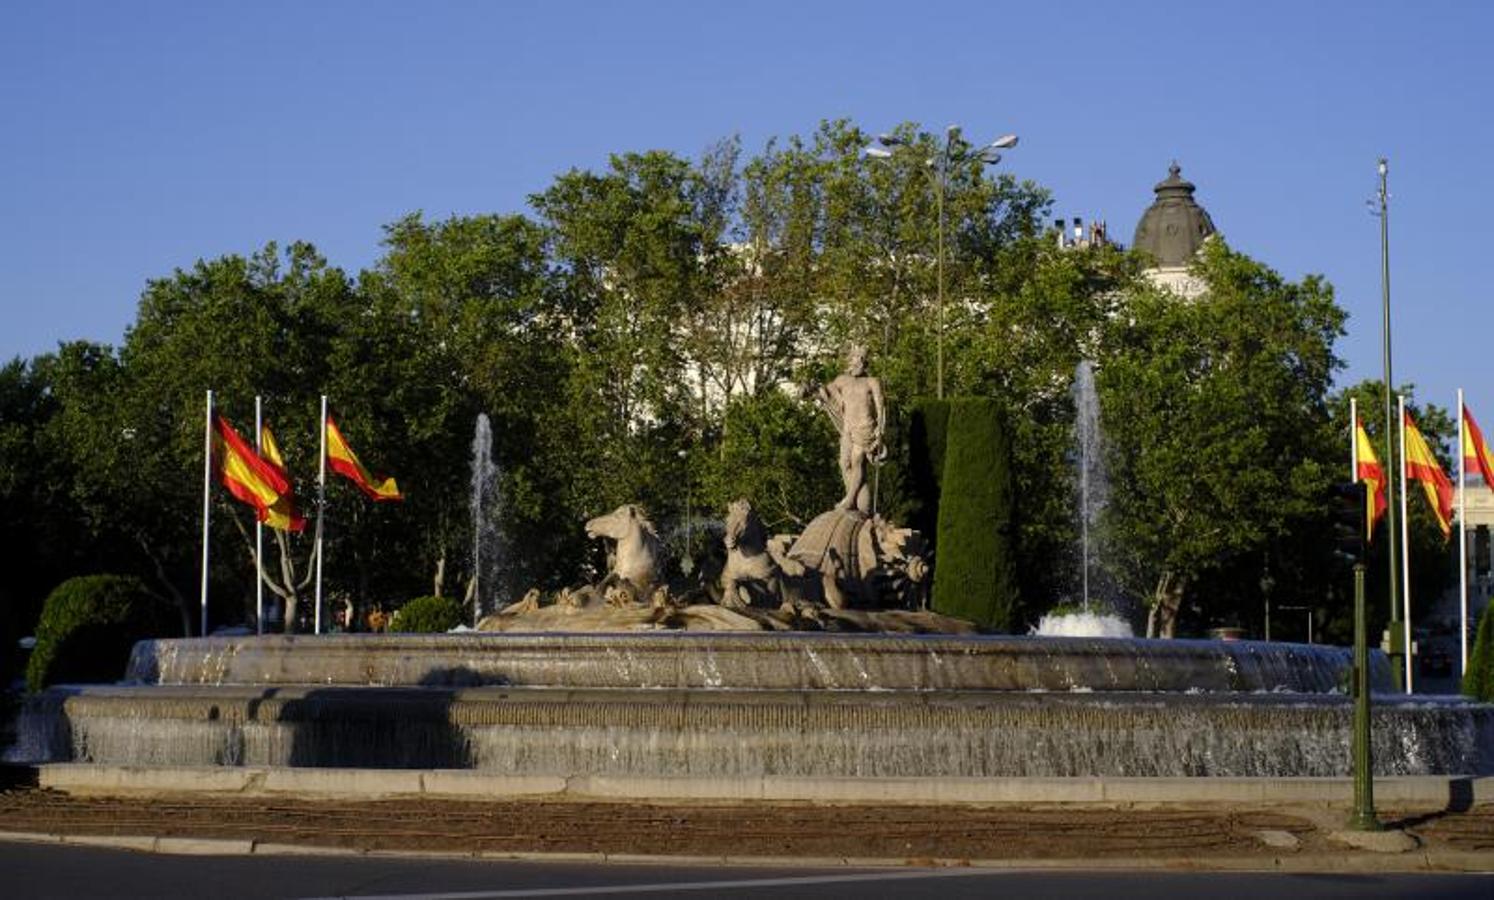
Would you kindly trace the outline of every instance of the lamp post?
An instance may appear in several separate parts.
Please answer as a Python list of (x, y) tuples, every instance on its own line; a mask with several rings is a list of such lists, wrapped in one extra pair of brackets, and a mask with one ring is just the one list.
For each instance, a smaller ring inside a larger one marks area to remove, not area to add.
[[(946, 128), (944, 140), (937, 153), (926, 160), (926, 165), (933, 169), (938, 224), (937, 231), (936, 269), (937, 275), (936, 394), (939, 399), (944, 399), (945, 261), (946, 223), (945, 198), (951, 166), (977, 160), (981, 165), (995, 165), (1002, 159), (999, 151), (1017, 146), (1018, 136), (1014, 134), (1005, 135), (986, 145), (974, 148), (962, 138), (960, 126), (951, 125)], [(891, 134), (878, 135), (878, 146), (868, 146), (864, 151), (869, 158), (888, 159), (893, 155), (891, 149), (908, 144), (907, 139)]]
[(684, 527), (685, 547), (685, 554), (681, 564), (682, 571), (688, 577), (693, 571), (694, 567), (692, 551), (691, 518), (691, 502), (688, 451), (681, 448), (676, 454), (682, 463), (684, 477), (685, 495)]
[[(1382, 358), (1383, 368), (1384, 458), (1387, 473), (1396, 471), (1393, 435), (1397, 424), (1392, 403), (1393, 378), (1392, 371), (1389, 254), (1388, 249), (1388, 160), (1382, 157), (1378, 161), (1378, 188), (1374, 212), (1380, 219), (1382, 299)], [(1397, 505), (1391, 501), (1388, 506), (1388, 548), (1390, 619), (1387, 629), (1387, 642), (1392, 664), (1392, 672), (1398, 688), (1403, 687), (1409, 676), (1409, 646), (1405, 646), (1400, 619), (1399, 580), (1400, 555), (1408, 551), (1403, 542), (1398, 544)]]

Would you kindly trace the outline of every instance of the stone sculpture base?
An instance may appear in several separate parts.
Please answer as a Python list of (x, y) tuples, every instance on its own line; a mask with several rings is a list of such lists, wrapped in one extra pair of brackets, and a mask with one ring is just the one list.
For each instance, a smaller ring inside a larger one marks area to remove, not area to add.
[(650, 631), (710, 631), (743, 632), (776, 631), (970, 635), (979, 633), (973, 623), (929, 611), (836, 609), (817, 606), (786, 607), (772, 610), (753, 608), (731, 610), (713, 603), (682, 606), (612, 606), (572, 607), (553, 605), (496, 614), (480, 620), (476, 630), (486, 632), (545, 632), (608, 633)]

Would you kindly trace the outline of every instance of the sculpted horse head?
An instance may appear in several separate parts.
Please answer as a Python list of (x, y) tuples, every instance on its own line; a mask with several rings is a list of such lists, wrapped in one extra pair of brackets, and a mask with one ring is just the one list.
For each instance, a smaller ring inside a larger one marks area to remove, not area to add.
[(723, 541), (728, 551), (738, 551), (749, 555), (763, 551), (765, 547), (765, 529), (749, 500), (739, 499), (729, 505), (724, 527)]
[(610, 513), (587, 520), (585, 527), (588, 537), (609, 539), (616, 542), (616, 552), (612, 571), (609, 576), (614, 575), (631, 583), (640, 595), (646, 594), (659, 579), (659, 565), (661, 558), (661, 544), (655, 528), (641, 508), (634, 504), (624, 504)]

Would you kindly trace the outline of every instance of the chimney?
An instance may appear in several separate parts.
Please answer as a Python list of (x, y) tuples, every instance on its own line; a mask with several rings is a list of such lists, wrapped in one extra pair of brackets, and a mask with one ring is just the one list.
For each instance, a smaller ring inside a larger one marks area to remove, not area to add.
[(1065, 221), (1062, 217), (1055, 219), (1055, 228), (1057, 235), (1058, 248), (1062, 248), (1066, 246), (1065, 229)]
[(1084, 231), (1081, 217), (1073, 217), (1074, 243), (1076, 245), (1082, 243)]

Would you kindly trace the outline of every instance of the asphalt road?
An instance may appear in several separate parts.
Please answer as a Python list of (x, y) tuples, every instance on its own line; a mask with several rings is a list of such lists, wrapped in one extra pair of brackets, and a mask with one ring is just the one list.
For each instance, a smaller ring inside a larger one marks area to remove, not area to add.
[(1211, 900), (1289, 896), (1296, 900), (1311, 898), (1494, 898), (1494, 875), (1432, 874), (1378, 875), (1329, 874), (1045, 872), (962, 869), (817, 869), (650, 866), (342, 857), (214, 857), (154, 855), (120, 850), (0, 842), (0, 894), (9, 899), (201, 897), (216, 900), (343, 897), (388, 900), (476, 900), (518, 897), (662, 896), (726, 898), (792, 897), (869, 898), (937, 897), (943, 900), (970, 897), (1119, 898), (1207, 897)]

